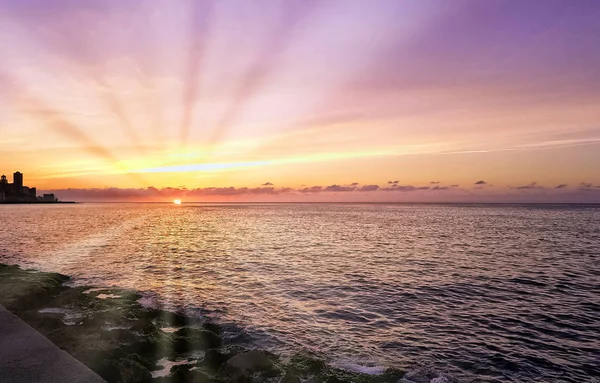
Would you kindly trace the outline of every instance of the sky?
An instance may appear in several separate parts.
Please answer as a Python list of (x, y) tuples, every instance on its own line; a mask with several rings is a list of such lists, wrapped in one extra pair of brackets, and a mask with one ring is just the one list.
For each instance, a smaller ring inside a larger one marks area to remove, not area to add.
[(593, 0), (369, 0), (259, 0), (255, 1), (137, 0), (0, 0), (0, 169), (11, 181), (14, 170), (24, 172), (25, 184), (56, 193), (61, 199), (143, 201), (166, 201), (181, 197), (185, 201), (529, 202), (600, 202), (600, 2)]

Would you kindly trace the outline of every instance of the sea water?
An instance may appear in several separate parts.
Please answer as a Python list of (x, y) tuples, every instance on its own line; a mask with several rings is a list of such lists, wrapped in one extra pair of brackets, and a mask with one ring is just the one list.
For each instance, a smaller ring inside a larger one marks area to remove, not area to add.
[(97, 287), (115, 286), (136, 289), (144, 294), (143, 303), (210, 317), (230, 330), (232, 340), (285, 355), (306, 351), (321, 355), (331, 365), (376, 374), (388, 367), (410, 369), (419, 366), (441, 369), (465, 380), (538, 382), (543, 381), (589, 382), (600, 375), (600, 205), (422, 205), (400, 204), (81, 204), (73, 205), (0, 205), (0, 261), (73, 276), (75, 284)]

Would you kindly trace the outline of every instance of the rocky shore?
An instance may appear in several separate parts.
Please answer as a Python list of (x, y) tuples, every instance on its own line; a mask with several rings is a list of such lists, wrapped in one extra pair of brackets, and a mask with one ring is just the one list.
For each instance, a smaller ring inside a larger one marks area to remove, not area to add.
[(70, 278), (61, 274), (24, 270), (16, 266), (0, 265), (0, 303), (60, 347), (85, 364), (108, 382), (274, 382), (392, 382), (403, 381), (401, 371), (389, 370), (377, 376), (351, 372), (331, 367), (314, 355), (302, 354), (284, 358), (263, 350), (248, 350), (234, 343), (228, 344), (219, 326), (199, 318), (193, 318), (177, 313), (144, 307), (138, 302), (141, 296), (130, 290), (64, 286)]

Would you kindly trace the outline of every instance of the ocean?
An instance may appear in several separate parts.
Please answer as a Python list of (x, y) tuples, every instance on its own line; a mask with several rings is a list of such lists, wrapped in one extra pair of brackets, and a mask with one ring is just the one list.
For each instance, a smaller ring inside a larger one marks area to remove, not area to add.
[(128, 288), (141, 292), (143, 304), (210, 318), (225, 327), (230, 338), (251, 348), (267, 349), (281, 356), (306, 351), (319, 355), (333, 366), (375, 374), (389, 367), (409, 370), (421, 366), (439, 369), (465, 381), (504, 382), (585, 382), (600, 378), (600, 205), (296, 204), (87, 204), (67, 205), (0, 205), (0, 262), (70, 275), (75, 285)]

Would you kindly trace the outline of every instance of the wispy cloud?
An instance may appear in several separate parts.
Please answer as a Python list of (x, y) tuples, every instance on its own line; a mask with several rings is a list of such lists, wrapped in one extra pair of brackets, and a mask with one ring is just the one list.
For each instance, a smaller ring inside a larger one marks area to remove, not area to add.
[(336, 184), (328, 186), (325, 189), (325, 191), (334, 192), (346, 192), (353, 191), (357, 189), (355, 186), (347, 186), (335, 185)]
[(537, 182), (532, 182), (532, 183), (525, 185), (515, 187), (515, 189), (520, 190), (539, 190), (544, 189), (546, 188), (542, 186), (537, 184)]
[(359, 188), (361, 189), (358, 190), (365, 192), (371, 191), (375, 191), (379, 189), (381, 187), (378, 185), (365, 185)]

